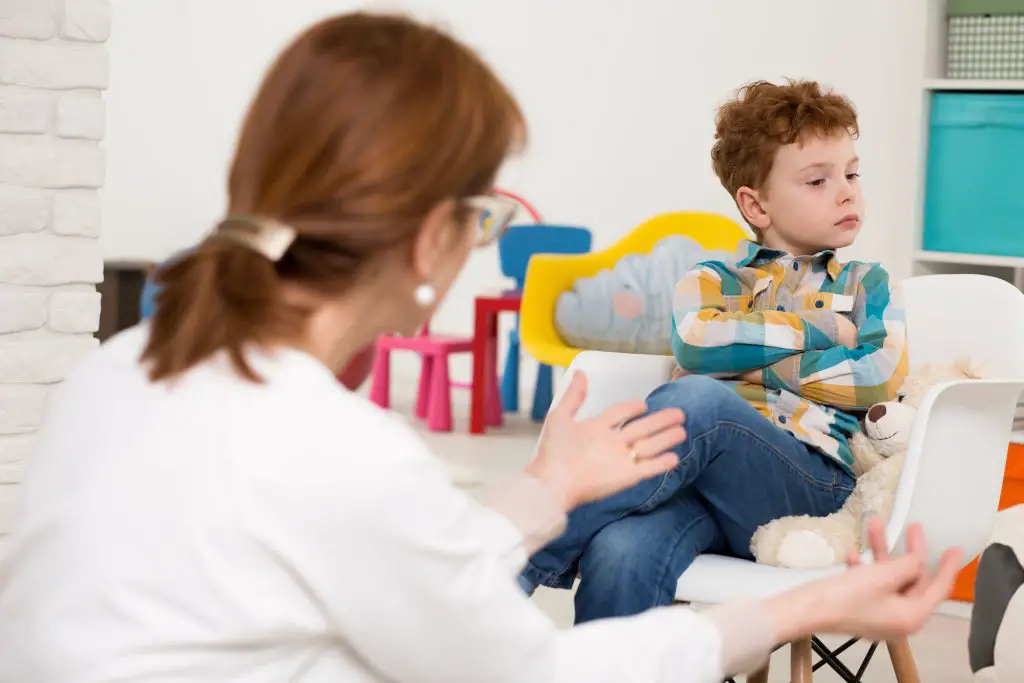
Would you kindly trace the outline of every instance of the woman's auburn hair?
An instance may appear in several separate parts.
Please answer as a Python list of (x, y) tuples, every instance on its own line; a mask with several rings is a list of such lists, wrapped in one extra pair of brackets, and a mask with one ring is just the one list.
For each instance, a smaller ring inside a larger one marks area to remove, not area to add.
[(525, 122), (513, 95), (474, 51), (439, 29), (400, 15), (353, 13), (329, 18), (309, 28), (288, 46), (268, 71), (247, 113), (229, 176), (229, 213), (260, 216), (282, 222), (296, 230), (296, 239), (277, 263), (237, 243), (213, 235), (190, 252), (160, 267), (154, 277), (159, 290), (143, 359), (152, 381), (174, 378), (221, 351), (226, 351), (235, 370), (251, 381), (261, 381), (245, 358), (244, 347), (300, 338), (311, 312), (283, 298), (284, 283), (296, 283), (317, 294), (337, 295), (382, 254), (412, 242), (425, 217), (439, 203), (488, 192), (504, 159), (525, 142)]

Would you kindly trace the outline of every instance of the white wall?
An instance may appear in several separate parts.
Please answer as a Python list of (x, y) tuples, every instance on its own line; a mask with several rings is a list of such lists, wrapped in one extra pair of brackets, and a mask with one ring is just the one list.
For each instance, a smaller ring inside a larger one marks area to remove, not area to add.
[[(644, 218), (667, 210), (707, 209), (739, 217), (710, 170), (714, 109), (735, 87), (752, 78), (810, 77), (830, 83), (852, 98), (859, 107), (863, 132), (860, 148), (869, 216), (861, 241), (848, 255), (883, 260), (899, 277), (909, 272), (919, 141), (925, 0), (861, 0), (857, 3), (802, 0), (642, 0), (419, 0), (384, 5), (343, 0), (295, 0), (255, 5), (249, 0), (114, 0), (117, 30), (112, 40), (108, 185), (103, 193), (105, 221), (102, 243), (106, 257), (160, 258), (198, 238), (223, 210), (226, 169), (241, 116), (267, 62), (297, 30), (326, 15), (359, 7), (411, 8), (422, 16), (448, 22), (458, 35), (478, 48), (508, 82), (524, 106), (532, 129), (529, 154), (508, 167), (501, 182), (532, 199), (551, 220), (583, 224), (594, 229), (596, 248), (608, 245)], [(477, 254), (436, 320), (440, 328), (469, 332), (473, 291), (501, 284), (493, 251)]]
[(94, 284), (102, 279), (102, 261), (99, 247), (100, 205), (96, 189), (104, 183), (105, 161), (99, 142), (104, 134), (104, 105), (101, 93), (108, 79), (108, 57), (103, 44), (110, 31), (110, 7), (107, 0), (0, 0), (0, 536), (7, 530), (12, 503), (51, 388), (63, 379), (69, 367), (95, 346), (100, 304)]

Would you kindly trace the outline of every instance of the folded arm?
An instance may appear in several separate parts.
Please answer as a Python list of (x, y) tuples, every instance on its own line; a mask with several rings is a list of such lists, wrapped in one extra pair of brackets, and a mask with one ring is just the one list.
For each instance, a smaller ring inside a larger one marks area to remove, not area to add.
[(905, 314), (897, 292), (891, 285), (888, 275), (881, 266), (875, 266), (861, 281), (855, 300), (853, 322), (858, 329), (856, 347), (835, 346), (821, 350), (810, 350), (778, 361), (763, 370), (764, 387), (785, 390), (815, 402), (843, 409), (864, 409), (876, 403), (891, 400), (906, 376), (908, 362), (907, 355)]
[(728, 301), (734, 297), (739, 301), (753, 302), (753, 293), (742, 291), (741, 284), (731, 273), (715, 264), (706, 264), (687, 274), (676, 286), (673, 302), (672, 350), (678, 365), (686, 373), (707, 375), (715, 377), (731, 377), (770, 366), (805, 352), (829, 349), (838, 343), (836, 313), (825, 310), (795, 312), (775, 311), (729, 311)]

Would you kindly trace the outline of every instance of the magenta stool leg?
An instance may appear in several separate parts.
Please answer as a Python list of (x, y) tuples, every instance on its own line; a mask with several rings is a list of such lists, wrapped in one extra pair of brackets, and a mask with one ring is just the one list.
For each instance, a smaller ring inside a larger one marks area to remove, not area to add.
[(422, 357), (421, 370), (418, 386), (415, 414), (417, 418), (424, 419), (428, 417), (430, 412), (432, 384), (432, 380), (434, 372), (434, 356), (430, 354), (424, 354)]
[(370, 400), (382, 408), (389, 408), (390, 402), (390, 393), (389, 389), (390, 377), (390, 349), (379, 343), (376, 346), (372, 383), (370, 394)]
[(485, 415), (485, 421), (488, 426), (502, 426), (504, 418), (499, 378), (496, 373), (491, 378), (486, 396)]
[(452, 428), (451, 389), (447, 353), (438, 353), (433, 362), (431, 385), (431, 392), (427, 428), (432, 431), (443, 431), (450, 432)]

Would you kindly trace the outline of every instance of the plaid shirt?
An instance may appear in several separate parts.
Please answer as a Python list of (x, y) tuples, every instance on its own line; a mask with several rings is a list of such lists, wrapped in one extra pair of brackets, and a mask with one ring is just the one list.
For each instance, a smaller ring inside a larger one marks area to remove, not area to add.
[[(811, 257), (799, 257), (744, 241), (734, 264), (714, 261), (701, 264), (679, 281), (674, 292), (672, 347), (677, 364), (685, 373), (707, 375), (722, 379), (776, 425), (849, 468), (853, 462), (847, 439), (860, 428), (859, 415), (873, 404), (893, 399), (905, 376), (908, 366), (904, 310), (881, 265), (856, 262), (841, 264), (833, 251), (823, 251)], [(851, 349), (838, 344), (836, 314), (849, 318), (858, 330), (857, 346)], [(735, 379), (738, 375), (761, 368), (764, 386)]]

